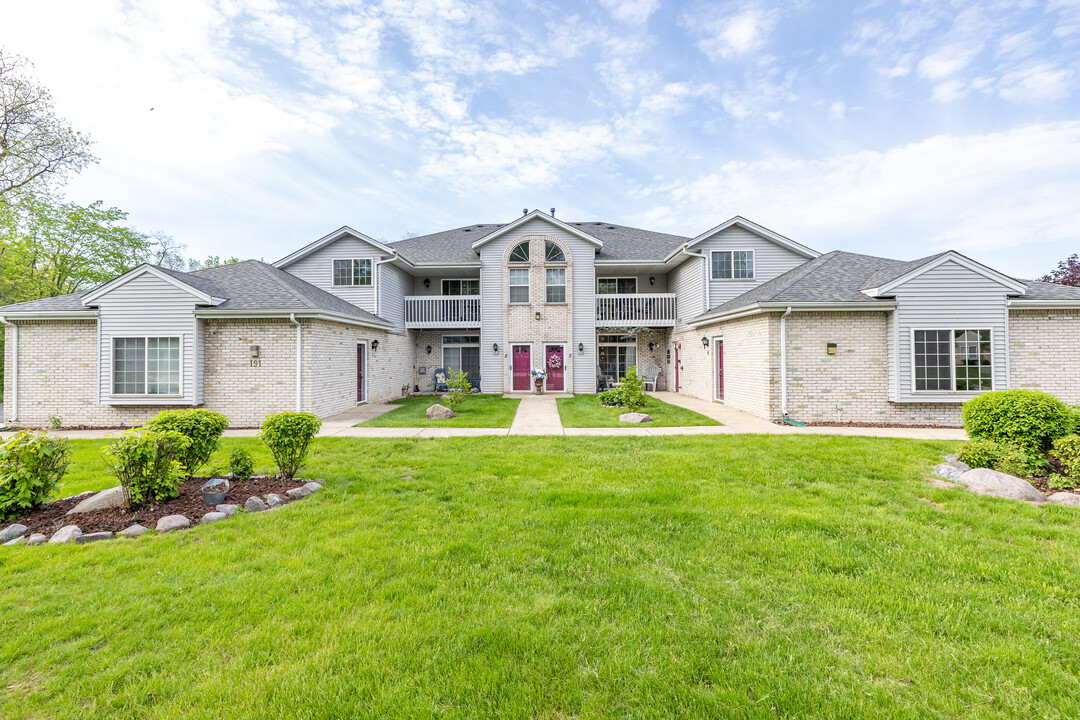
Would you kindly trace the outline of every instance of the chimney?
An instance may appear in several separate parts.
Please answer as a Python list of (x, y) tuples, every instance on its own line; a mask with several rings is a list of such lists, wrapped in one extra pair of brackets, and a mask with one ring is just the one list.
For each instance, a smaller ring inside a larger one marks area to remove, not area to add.
[(551, 216), (554, 217), (555, 217), (555, 212), (556, 210), (553, 206), (550, 210)]

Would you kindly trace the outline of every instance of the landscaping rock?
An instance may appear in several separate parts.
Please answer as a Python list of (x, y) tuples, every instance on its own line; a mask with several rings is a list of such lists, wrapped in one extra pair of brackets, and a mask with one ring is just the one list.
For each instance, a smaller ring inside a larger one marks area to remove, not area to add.
[(65, 501), (82, 498), (96, 494), (95, 491), (85, 491), (75, 495), (66, 497), (60, 501)]
[(103, 532), (98, 532), (83, 534), (76, 538), (76, 543), (83, 544), (104, 540), (111, 539), (114, 537), (114, 533), (110, 531), (101, 531)]
[(966, 471), (956, 467), (947, 462), (935, 466), (933, 473), (938, 476), (953, 481), (958, 480)]
[(959, 461), (959, 456), (956, 454), (948, 454), (946, 455), (941, 455), (942, 459), (946, 462)]
[(36, 546), (44, 544), (48, 541), (48, 537), (44, 534), (40, 533), (35, 533), (30, 535), (27, 541), (27, 546)]
[(184, 515), (176, 514), (163, 517), (158, 520), (156, 527), (157, 532), (168, 532), (189, 527), (191, 524), (190, 520)]
[(324, 480), (326, 479), (315, 479), (310, 481), (310, 482), (321, 485), (324, 485), (326, 481)]
[(450, 419), (454, 417), (454, 412), (448, 408), (440, 404), (436, 404), (427, 408), (426, 415), (428, 419)]
[(61, 528), (55, 532), (48, 542), (52, 544), (73, 542), (76, 538), (82, 534), (81, 530), (78, 526), (70, 525)]
[(27, 542), (27, 538), (25, 536), (21, 536), (3, 543), (3, 545), (10, 546), (20, 545)]
[(310, 482), (302, 487), (307, 490), (311, 493), (317, 492), (323, 488), (321, 484), (314, 482)]
[(139, 537), (149, 531), (149, 529), (139, 524), (135, 524), (126, 528), (117, 534), (120, 535), (130, 537)]
[(0, 531), (0, 544), (4, 544), (25, 534), (28, 529), (27, 526), (15, 523)]
[(303, 487), (293, 488), (286, 491), (286, 495), (293, 500), (299, 500), (313, 493), (304, 486)]
[(229, 518), (229, 516), (222, 512), (212, 511), (203, 515), (200, 521), (200, 524), (206, 524)]
[(1080, 495), (1068, 492), (1056, 492), (1047, 497), (1047, 502), (1067, 506), (1080, 506)]
[(266, 504), (270, 509), (274, 509), (280, 507), (286, 502), (279, 494), (271, 493), (266, 496)]
[(947, 464), (952, 467), (959, 469), (965, 472), (969, 471), (973, 468), (967, 464), (957, 459), (958, 460), (946, 460), (945, 464)]
[(654, 420), (650, 415), (638, 412), (621, 414), (619, 418), (621, 422), (636, 423), (642, 423), (653, 422)]
[(99, 492), (83, 500), (65, 514), (70, 515), (102, 509), (125, 507), (126, 502), (123, 489), (120, 485)]
[(230, 517), (236, 514), (239, 510), (239, 506), (235, 504), (220, 504), (215, 507), (215, 511), (222, 513), (227, 517)]
[(1046, 498), (1027, 481), (1020, 478), (986, 468), (978, 468), (964, 473), (958, 478), (958, 482), (976, 494), (1039, 503), (1045, 502)]
[(251, 496), (244, 504), (244, 509), (248, 512), (258, 512), (265, 511), (267, 507), (266, 503), (260, 498), (256, 496)]

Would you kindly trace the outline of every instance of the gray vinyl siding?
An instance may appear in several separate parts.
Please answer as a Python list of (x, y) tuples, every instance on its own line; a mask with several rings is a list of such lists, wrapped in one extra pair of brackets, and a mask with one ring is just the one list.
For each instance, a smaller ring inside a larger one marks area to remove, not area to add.
[[(114, 337), (181, 337), (181, 398), (168, 398), (165, 403), (196, 404), (201, 396), (196, 368), (196, 358), (202, 354), (195, 346), (203, 340), (196, 336), (194, 313), (197, 299), (189, 293), (150, 274), (146, 273), (112, 290), (98, 300), (101, 343), (100, 348), (99, 376), (100, 396), (103, 404), (109, 404), (112, 392), (112, 343)], [(163, 404), (162, 400), (151, 398), (142, 404)], [(131, 400), (124, 397), (123, 402), (131, 404)]]
[(946, 393), (914, 392), (912, 379), (912, 329), (991, 329), (993, 380), (994, 389), (1006, 388), (1006, 355), (1007, 288), (954, 262), (949, 261), (915, 278), (896, 289), (896, 320), (898, 327), (898, 362), (896, 378), (899, 387), (898, 402), (962, 402), (978, 393)]
[(412, 292), (413, 284), (413, 279), (408, 273), (390, 264), (384, 264), (378, 267), (376, 286), (379, 293), (379, 315), (385, 319), (393, 323), (396, 328), (402, 329), (404, 325), (404, 297)]
[[(601, 267), (596, 268), (596, 275), (597, 279), (612, 278), (622, 278), (635, 277), (637, 282), (637, 294), (660, 293), (668, 293), (667, 275), (660, 273), (647, 273), (643, 274), (623, 273), (613, 273)], [(655, 282), (652, 286), (649, 283), (650, 276), (654, 278)]]
[[(707, 305), (710, 309), (726, 302), (771, 279), (806, 262), (808, 258), (740, 227), (729, 227), (695, 246), (692, 251), (702, 253), (705, 258), (709, 296)], [(719, 250), (754, 250), (755, 274), (754, 279), (738, 280), (713, 280), (711, 276), (711, 252)]]
[[(422, 269), (415, 270), (418, 274), (411, 280), (410, 294), (418, 296), (437, 296), (442, 294), (442, 279), (477, 279), (481, 276), (477, 268), (464, 269), (457, 273), (452, 271), (442, 270), (439, 277), (424, 275)], [(431, 280), (429, 287), (425, 287), (423, 283), (425, 279)]]
[[(386, 257), (378, 249), (359, 239), (349, 236), (339, 239), (282, 269), (369, 312), (376, 313), (375, 295), (378, 278), (374, 276), (374, 268), (377, 261)], [(333, 263), (334, 259), (370, 259), (373, 267), (373, 284), (369, 286), (333, 286)]]
[(686, 321), (701, 314), (707, 309), (704, 305), (704, 281), (702, 268), (703, 260), (699, 258), (688, 258), (684, 262), (669, 273), (667, 282), (669, 291), (676, 294), (677, 312), (679, 322), (676, 329), (686, 329)]
[[(571, 308), (571, 337), (544, 338), (550, 342), (568, 342), (566, 358), (573, 372), (572, 393), (595, 393), (596, 344), (595, 339), (595, 246), (540, 219), (534, 219), (481, 247), (481, 363), (482, 385), (485, 393), (505, 392), (508, 388), (509, 365), (511, 361), (508, 343), (520, 338), (507, 336), (510, 329), (505, 326), (506, 297), (504, 257), (507, 247), (527, 235), (551, 235), (563, 242), (570, 252), (572, 263), (568, 302)], [(499, 344), (501, 350), (497, 356), (489, 350), (494, 342)], [(537, 343), (533, 348), (533, 354), (543, 351)], [(578, 343), (584, 345), (584, 353), (577, 352)]]

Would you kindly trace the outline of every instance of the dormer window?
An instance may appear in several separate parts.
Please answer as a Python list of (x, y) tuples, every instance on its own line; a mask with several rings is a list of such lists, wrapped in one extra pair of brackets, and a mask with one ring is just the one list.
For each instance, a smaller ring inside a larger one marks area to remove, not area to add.
[(529, 256), (530, 253), (529, 242), (525, 241), (514, 247), (509, 256), (509, 262), (529, 262), (530, 257)]
[(334, 259), (333, 264), (333, 286), (372, 286), (372, 259)]
[(565, 262), (566, 260), (563, 250), (556, 244), (550, 241), (545, 241), (545, 262), (551, 263), (560, 262)]
[(754, 279), (755, 275), (754, 260), (754, 250), (738, 250), (736, 251), (713, 251), (711, 257), (711, 279)]

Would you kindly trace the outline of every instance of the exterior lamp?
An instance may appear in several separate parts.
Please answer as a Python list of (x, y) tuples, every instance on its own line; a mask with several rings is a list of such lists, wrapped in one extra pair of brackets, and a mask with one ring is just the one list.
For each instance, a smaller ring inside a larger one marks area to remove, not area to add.
[(709, 344), (709, 341), (708, 337), (702, 337), (702, 340), (703, 348), (707, 349)]
[(837, 351), (837, 343), (827, 343), (826, 351), (828, 355), (835, 355)]
[(432, 350), (432, 346), (430, 344), (426, 346), (426, 352), (427, 354), (431, 354)]
[(379, 345), (379, 340), (375, 339), (371, 341), (371, 348), (373, 351), (377, 350), (377, 349)]
[(535, 318), (536, 320), (540, 320), (541, 318), (541, 314), (538, 310), (535, 314)]
[(430, 279), (426, 278), (425, 278), (423, 282), (424, 286), (426, 289), (430, 287)]
[(650, 286), (654, 285), (655, 283), (655, 278), (654, 276), (650, 276), (649, 278), (649, 282)]
[(260, 355), (260, 347), (257, 345), (251, 345), (250, 348), (250, 357), (254, 358), (258, 358)]
[(579, 354), (583, 354), (585, 349), (583, 343), (579, 342), (578, 348)]
[(499, 347), (497, 343), (494, 343), (492, 346), (493, 354), (497, 355), (499, 351)]
[(648, 346), (650, 351), (653, 351), (655, 348), (655, 342), (650, 341)]

